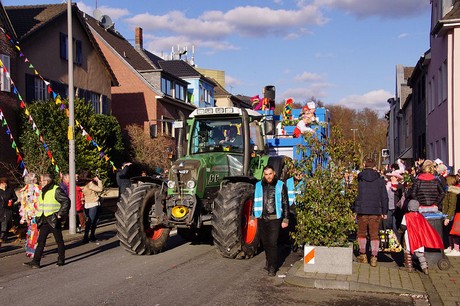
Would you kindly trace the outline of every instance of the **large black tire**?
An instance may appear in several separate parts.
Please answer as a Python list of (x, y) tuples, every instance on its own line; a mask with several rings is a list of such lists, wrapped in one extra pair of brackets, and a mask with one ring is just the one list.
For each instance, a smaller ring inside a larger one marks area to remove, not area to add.
[(212, 221), (212, 234), (215, 245), (222, 256), (228, 258), (251, 258), (256, 254), (259, 244), (259, 232), (257, 226), (257, 219), (251, 218), (251, 214), (253, 205), (254, 187), (251, 183), (236, 182), (238, 183), (226, 183), (219, 192), (214, 202)]
[(153, 183), (147, 183), (140, 182), (132, 184), (120, 198), (120, 200), (117, 204), (117, 211), (115, 215), (116, 219), (117, 235), (120, 241), (120, 245), (129, 252), (140, 255), (149, 255), (159, 253), (164, 247), (169, 237), (170, 228), (160, 225), (152, 229), (149, 222), (149, 213), (152, 213), (155, 206), (155, 193), (160, 191), (160, 186)]

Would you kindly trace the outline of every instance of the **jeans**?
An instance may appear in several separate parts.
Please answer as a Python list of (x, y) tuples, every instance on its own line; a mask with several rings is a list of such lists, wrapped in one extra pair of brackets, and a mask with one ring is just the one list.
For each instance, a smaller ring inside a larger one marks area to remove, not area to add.
[(89, 239), (91, 240), (95, 240), (95, 232), (97, 225), (97, 224), (99, 217), (99, 206), (95, 206), (88, 209), (84, 209), (87, 219), (85, 227), (84, 240), (88, 240), (88, 235), (90, 232)]
[(280, 230), (281, 226), (282, 219), (274, 219), (272, 220), (259, 218), (258, 221), (259, 230), (262, 243), (265, 250), (267, 264), (269, 271), (275, 271), (278, 267), (278, 250), (277, 243)]
[(39, 229), (39, 234), (37, 242), (37, 247), (35, 251), (33, 261), (38, 264), (40, 264), (40, 262), (46, 242), (46, 240), (50, 232), (53, 233), (58, 249), (58, 262), (65, 262), (65, 247), (61, 229), (59, 223), (55, 228), (51, 227), (46, 221)]

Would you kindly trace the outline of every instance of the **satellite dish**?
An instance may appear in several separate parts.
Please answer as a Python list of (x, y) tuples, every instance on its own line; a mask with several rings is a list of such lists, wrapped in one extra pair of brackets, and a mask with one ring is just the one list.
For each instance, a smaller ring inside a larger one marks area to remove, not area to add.
[(93, 17), (97, 20), (99, 21), (103, 15), (102, 11), (98, 9), (95, 9), (93, 12)]
[(107, 15), (102, 15), (99, 20), (99, 23), (106, 29), (108, 29), (114, 26), (114, 24), (111, 18)]

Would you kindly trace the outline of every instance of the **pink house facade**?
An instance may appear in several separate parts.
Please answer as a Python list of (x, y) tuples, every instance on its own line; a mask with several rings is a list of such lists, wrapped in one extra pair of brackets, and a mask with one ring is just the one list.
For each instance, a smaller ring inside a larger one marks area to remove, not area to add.
[(432, 0), (432, 10), (430, 44), (431, 59), (427, 67), (426, 86), (426, 93), (427, 97), (426, 106), (427, 119), (426, 124), (426, 150), (428, 159), (440, 158), (447, 165), (452, 166), (456, 171), (460, 166), (460, 0)]

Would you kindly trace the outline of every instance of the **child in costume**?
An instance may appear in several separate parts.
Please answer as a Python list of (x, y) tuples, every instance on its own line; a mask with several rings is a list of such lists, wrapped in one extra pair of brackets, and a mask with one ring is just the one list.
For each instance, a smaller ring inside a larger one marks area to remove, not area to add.
[(38, 199), (40, 195), (41, 191), (39, 186), (38, 186), (36, 177), (34, 173), (29, 173), (24, 177), (25, 186), (19, 191), (20, 210), (19, 212), (21, 217), (20, 224), (26, 223), (28, 227), (26, 242), (26, 256), (33, 258), (36, 246), (37, 245), (38, 231), (37, 225), (35, 221), (36, 214), (38, 213)]
[(420, 203), (416, 200), (410, 200), (408, 204), (408, 212), (403, 217), (401, 224), (401, 229), (405, 231), (404, 236), (404, 263), (405, 267), (403, 269), (413, 273), (412, 258), (413, 253), (417, 257), (420, 264), (420, 267), (425, 274), (428, 274), (428, 264), (425, 257), (425, 247), (436, 249), (445, 249), (441, 238), (434, 228), (430, 225), (423, 215), (419, 211)]

